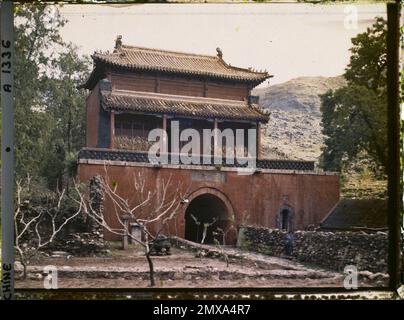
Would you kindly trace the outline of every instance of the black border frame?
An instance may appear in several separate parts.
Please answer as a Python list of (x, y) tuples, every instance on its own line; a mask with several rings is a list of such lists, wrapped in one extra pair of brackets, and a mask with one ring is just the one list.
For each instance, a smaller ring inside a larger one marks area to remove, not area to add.
[[(166, 299), (170, 296), (177, 295), (174, 299), (200, 299), (199, 294), (212, 298), (220, 294), (225, 300), (227, 296), (240, 299), (242, 295), (253, 296), (259, 295), (261, 299), (267, 299), (279, 295), (292, 295), (321, 294), (325, 295), (342, 294), (349, 296), (354, 295), (360, 295), (366, 292), (384, 292), (389, 291), (396, 295), (398, 287), (404, 283), (402, 241), (401, 229), (402, 223), (402, 171), (401, 162), (404, 158), (400, 149), (401, 138), (400, 103), (400, 73), (399, 69), (400, 55), (400, 0), (387, 3), (388, 28), (387, 41), (387, 58), (388, 126), (388, 155), (390, 166), (388, 170), (388, 219), (389, 235), (388, 268), (390, 278), (388, 287), (362, 287), (356, 290), (347, 290), (343, 288), (331, 287), (294, 287), (278, 288), (274, 287), (264, 288), (140, 288), (124, 289), (120, 288), (112, 289), (59, 289), (55, 290), (15, 288), (16, 297), (33, 296), (39, 295), (43, 298), (65, 299), (72, 295), (76, 298), (118, 298), (129, 295), (133, 298), (160, 299)], [(103, 2), (116, 4), (121, 3), (152, 3), (156, 1), (107, 1)], [(62, 1), (66, 4), (97, 4), (93, 2), (80, 1)], [(52, 2), (44, 1), (50, 4), (57, 4), (62, 2), (56, 1)], [(293, 2), (287, 3), (311, 3), (311, 1)], [(15, 1), (20, 3), (26, 1)]]

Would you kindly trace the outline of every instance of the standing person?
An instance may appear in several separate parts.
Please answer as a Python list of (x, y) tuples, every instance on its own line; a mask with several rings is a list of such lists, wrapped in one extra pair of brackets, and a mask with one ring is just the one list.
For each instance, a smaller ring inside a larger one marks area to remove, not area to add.
[(294, 237), (292, 232), (291, 230), (287, 232), (286, 239), (286, 243), (285, 247), (286, 255), (291, 256), (293, 252), (293, 245)]

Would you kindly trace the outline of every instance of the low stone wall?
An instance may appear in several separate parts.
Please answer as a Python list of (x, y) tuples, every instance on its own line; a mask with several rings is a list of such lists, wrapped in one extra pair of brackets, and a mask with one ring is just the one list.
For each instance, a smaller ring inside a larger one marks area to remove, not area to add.
[[(332, 270), (343, 271), (344, 267), (348, 265), (355, 265), (358, 269), (358, 271), (387, 272), (388, 242), (388, 238), (387, 233), (383, 232), (372, 233), (358, 232), (349, 232), (297, 231), (293, 233), (294, 240), (292, 257), (299, 261), (324, 267)], [(286, 232), (261, 227), (247, 226), (241, 228), (239, 234), (238, 245), (243, 248), (254, 251), (274, 256), (280, 256), (285, 255)]]
[[(60, 251), (68, 253), (75, 256), (91, 256), (108, 253), (108, 244), (104, 239), (102, 226), (98, 223), (83, 213), (81, 213), (70, 222), (44, 250), (50, 253), (53, 251)], [(94, 177), (90, 182), (90, 186), (89, 190), (90, 194), (92, 208), (101, 215), (104, 210), (103, 205), (104, 195), (101, 187), (101, 183), (98, 177)], [(68, 208), (68, 210), (78, 210), (75, 208)]]

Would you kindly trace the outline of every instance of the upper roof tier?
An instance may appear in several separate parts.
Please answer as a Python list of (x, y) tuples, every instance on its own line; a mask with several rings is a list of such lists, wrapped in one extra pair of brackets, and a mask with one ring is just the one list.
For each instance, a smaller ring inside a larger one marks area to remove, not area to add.
[(115, 50), (111, 53), (103, 53), (97, 52), (92, 55), (95, 65), (95, 67), (89, 79), (82, 87), (90, 89), (95, 85), (94, 81), (100, 71), (96, 69), (105, 66), (123, 68), (128, 70), (148, 72), (157, 72), (170, 74), (205, 77), (212, 79), (225, 80), (239, 82), (248, 82), (255, 86), (271, 77), (266, 71), (262, 72), (253, 71), (249, 69), (245, 69), (232, 66), (223, 61), (221, 49), (217, 48), (217, 56), (212, 56), (170, 51), (123, 45), (120, 36), (116, 41)]

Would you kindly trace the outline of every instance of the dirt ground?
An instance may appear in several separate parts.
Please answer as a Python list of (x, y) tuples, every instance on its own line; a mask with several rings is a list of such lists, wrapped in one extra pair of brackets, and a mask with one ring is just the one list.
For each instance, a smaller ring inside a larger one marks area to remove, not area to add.
[[(156, 287), (170, 288), (243, 287), (343, 287), (344, 274), (339, 273), (301, 264), (291, 260), (240, 251), (244, 259), (230, 259), (229, 263), (218, 258), (195, 257), (195, 253), (188, 250), (173, 248), (171, 256), (153, 256), (156, 283)], [(58, 288), (147, 288), (149, 284), (149, 270), (146, 258), (141, 250), (134, 248), (127, 250), (114, 249), (107, 256), (99, 257), (47, 257), (42, 259), (29, 267), (29, 277), (25, 280), (16, 280), (16, 288), (43, 288), (44, 284), (43, 268), (50, 265), (58, 267)], [(373, 286), (380, 285), (387, 280), (374, 274), (372, 280), (367, 277), (360, 279), (359, 286)], [(232, 249), (233, 253), (238, 253), (237, 249)], [(21, 268), (16, 266), (17, 273)]]

